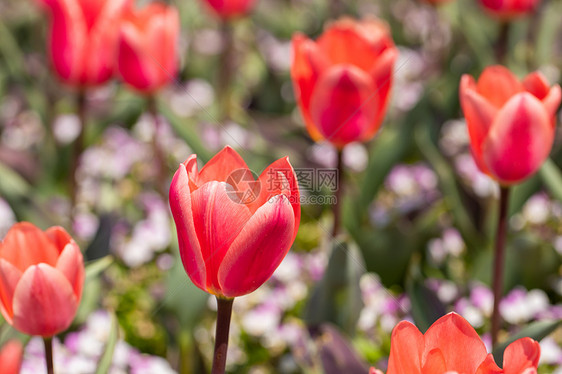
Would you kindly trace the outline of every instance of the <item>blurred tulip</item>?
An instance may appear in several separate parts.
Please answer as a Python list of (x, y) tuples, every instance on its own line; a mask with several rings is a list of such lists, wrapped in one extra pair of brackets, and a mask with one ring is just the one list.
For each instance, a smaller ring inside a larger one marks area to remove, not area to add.
[(231, 147), (225, 147), (198, 172), (196, 155), (191, 155), (179, 168), (175, 174), (170, 187), (170, 204), (177, 230), (182, 261), (186, 271), (195, 285), (205, 291), (220, 297), (232, 298), (252, 292), (269, 278), (284, 258), (295, 238), (300, 223), (300, 202), (298, 185), (294, 171), (287, 157), (275, 161), (255, 180), (242, 158)]
[(141, 10), (131, 9), (126, 12), (121, 23), (119, 41), (118, 64), (118, 73), (123, 81), (138, 91), (145, 93), (151, 93), (174, 80), (178, 67), (177, 44), (180, 28), (179, 15), (176, 8), (160, 3), (151, 3)]
[(549, 155), (555, 135), (555, 116), (561, 100), (561, 90), (559, 85), (550, 86), (541, 73), (537, 72), (531, 73), (521, 82), (507, 69), (501, 66), (492, 66), (485, 69), (477, 82), (470, 75), (463, 75), (460, 86), (460, 99), (467, 123), (472, 154), (480, 170), (489, 175), (503, 185), (509, 185), (520, 182), (535, 173)]
[(223, 20), (228, 20), (244, 16), (250, 13), (253, 9), (257, 0), (202, 0), (211, 10), (214, 14)]
[(503, 20), (509, 20), (532, 13), (537, 7), (541, 0), (480, 0), (480, 4), (492, 15)]
[[(474, 374), (536, 374), (537, 367), (540, 356), (540, 348), (539, 343), (529, 338), (524, 338), (517, 340), (509, 345), (504, 352), (503, 369), (499, 368), (494, 361), (492, 354), (488, 354), (484, 344), (476, 332), (468, 322), (456, 313), (451, 313), (439, 318), (423, 335), (412, 323), (405, 321), (401, 322), (394, 328), (391, 338), (391, 349), (387, 374), (438, 374), (451, 373)], [(371, 374), (382, 373), (371, 367)]]
[(316, 141), (325, 139), (340, 148), (353, 141), (368, 141), (375, 135), (380, 126), (385, 114), (393, 79), (392, 74), (398, 51), (393, 42), (387, 25), (380, 21), (372, 19), (359, 22), (345, 17), (329, 25), (320, 38), (315, 42), (300, 34), (293, 36), (293, 58), (291, 74), (299, 106), (310, 136)]
[(116, 55), (119, 19), (131, 0), (36, 0), (49, 10), (51, 17), (48, 47), (50, 56), (54, 69), (62, 81), (68, 84), (80, 87), (100, 85), (110, 79), (113, 73)]
[(4, 345), (0, 350), (0, 367), (2, 370), (2, 374), (19, 374), (23, 358), (23, 346), (21, 342), (17, 340), (11, 340)]
[(30, 223), (23, 222), (13, 225), (0, 245), (0, 311), (8, 323), (25, 334), (50, 337), (68, 328), (76, 313), (81, 297), (84, 280), (84, 270), (83, 257), (78, 246), (62, 227), (52, 227), (44, 232)]

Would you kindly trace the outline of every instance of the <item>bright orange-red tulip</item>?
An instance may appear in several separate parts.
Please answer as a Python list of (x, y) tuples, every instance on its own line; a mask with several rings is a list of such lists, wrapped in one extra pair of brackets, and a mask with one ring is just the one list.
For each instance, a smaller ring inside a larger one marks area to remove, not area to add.
[(141, 10), (131, 9), (124, 14), (120, 29), (118, 60), (118, 72), (122, 80), (135, 89), (144, 93), (151, 93), (174, 80), (178, 67), (177, 45), (180, 28), (179, 16), (176, 8), (160, 3), (151, 3)]
[(537, 7), (541, 0), (480, 0), (481, 5), (492, 15), (504, 20), (508, 20), (532, 13)]
[(11, 340), (3, 346), (0, 350), (0, 366), (2, 374), (19, 374), (23, 358), (23, 346), (21, 342), (17, 340)]
[[(531, 374), (535, 374), (540, 356), (540, 348), (539, 343), (529, 338), (520, 339), (510, 344), (504, 352), (503, 369), (499, 368), (494, 361), (493, 356), (487, 353), (486, 347), (476, 332), (466, 320), (457, 314), (451, 313), (438, 319), (423, 335), (413, 324), (406, 321), (401, 322), (394, 328), (391, 338), (391, 349), (387, 374)], [(378, 373), (373, 367), (370, 373)]]
[(115, 62), (119, 20), (125, 8), (131, 0), (37, 0), (50, 10), (51, 20), (49, 42), (48, 49), (53, 66), (60, 79), (68, 84), (81, 87), (98, 85), (104, 83), (112, 77)]
[(300, 34), (293, 36), (293, 59), (291, 74), (299, 106), (310, 136), (316, 141), (325, 139), (340, 148), (353, 141), (366, 141), (371, 139), (379, 129), (387, 108), (394, 64), (398, 54), (387, 25), (377, 20), (372, 19), (359, 22), (345, 17), (329, 25), (320, 38), (315, 42)]
[(211, 10), (215, 15), (224, 20), (228, 20), (244, 16), (250, 13), (253, 9), (257, 0), (202, 0)]
[(492, 66), (485, 69), (477, 82), (469, 75), (463, 75), (460, 86), (460, 98), (469, 131), (472, 154), (479, 168), (503, 185), (508, 185), (522, 181), (535, 173), (549, 155), (555, 135), (555, 116), (561, 100), (561, 90), (559, 85), (550, 86), (544, 77), (538, 72), (531, 73), (521, 82), (507, 69), (501, 66)]
[(275, 161), (255, 180), (243, 159), (231, 147), (226, 147), (198, 171), (196, 155), (190, 156), (179, 168), (175, 174), (170, 187), (170, 204), (177, 230), (182, 261), (186, 271), (195, 285), (205, 291), (218, 296), (231, 298), (253, 292), (270, 277), (283, 259), (294, 241), (300, 223), (300, 197), (295, 173), (287, 157)]
[(22, 222), (12, 226), (0, 244), (0, 310), (6, 321), (19, 331), (31, 335), (50, 337), (68, 328), (73, 320), (80, 302), (84, 280), (84, 270), (83, 257), (78, 246), (62, 227), (52, 227), (44, 232), (30, 223)]

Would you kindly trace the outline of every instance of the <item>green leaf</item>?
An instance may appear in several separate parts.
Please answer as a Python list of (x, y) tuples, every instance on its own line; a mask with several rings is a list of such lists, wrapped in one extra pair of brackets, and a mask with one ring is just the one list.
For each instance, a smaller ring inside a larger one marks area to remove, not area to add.
[(16, 172), (12, 169), (6, 165), (0, 162), (0, 195), (8, 199), (16, 199), (24, 197), (28, 194), (30, 188), (28, 183)]
[(537, 341), (541, 340), (549, 335), (562, 325), (562, 320), (544, 320), (531, 323), (522, 329), (517, 333), (511, 336), (505, 341), (497, 345), (492, 352), (496, 363), (500, 363), (503, 362), (503, 354), (508, 345), (521, 338), (529, 337)]
[(111, 366), (115, 349), (118, 339), (119, 332), (119, 328), (118, 321), (115, 315), (112, 312), (111, 317), (111, 325), (110, 330), (104, 351), (98, 363), (98, 366), (95, 374), (107, 374)]
[(86, 265), (86, 281), (87, 281), (96, 277), (110, 266), (114, 262), (114, 258), (109, 255), (94, 261), (92, 261)]
[(551, 159), (547, 159), (539, 171), (539, 174), (552, 196), (561, 201), (562, 201), (562, 173), (556, 164)]
[(416, 326), (423, 332), (424, 332), (439, 318), (446, 314), (446, 308), (432, 291), (426, 286), (421, 278), (418, 277), (407, 284), (407, 292), (411, 301), (412, 313)]

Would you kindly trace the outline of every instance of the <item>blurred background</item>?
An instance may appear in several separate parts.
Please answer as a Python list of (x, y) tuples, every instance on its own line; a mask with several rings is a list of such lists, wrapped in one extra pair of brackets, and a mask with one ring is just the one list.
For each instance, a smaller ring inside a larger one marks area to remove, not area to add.
[[(217, 19), (197, 0), (179, 0), (168, 2), (179, 9), (182, 27), (179, 44), (180, 68), (176, 81), (155, 95), (161, 125), (155, 135), (147, 99), (115, 81), (86, 92), (87, 120), (84, 137), (85, 150), (77, 161), (76, 183), (72, 183), (73, 145), (80, 132), (75, 90), (60, 83), (52, 71), (46, 50), (48, 19), (32, 0), (2, 0), (0, 7), (0, 239), (14, 222), (25, 220), (44, 228), (54, 225), (64, 226), (78, 242), (87, 260), (87, 277), (81, 306), (72, 328), (55, 343), (55, 365), (59, 373), (95, 373), (100, 358), (110, 362), (109, 373), (201, 373), (209, 370), (216, 314), (214, 300), (191, 284), (179, 260), (177, 240), (168, 205), (167, 187), (178, 165), (194, 152), (203, 163), (227, 144), (237, 149), (253, 171), (259, 174), (272, 161), (288, 154), (295, 168), (334, 168), (337, 154), (329, 144), (314, 143), (307, 134), (296, 103), (290, 76), (292, 35), (297, 31), (316, 39), (326, 23), (345, 14), (354, 18), (379, 17), (388, 23), (401, 54), (395, 66), (393, 96), (382, 130), (370, 144), (349, 144), (343, 152), (347, 184), (343, 201), (345, 236), (331, 244), (331, 205), (318, 198), (302, 205), (302, 223), (293, 248), (269, 282), (255, 292), (235, 300), (227, 367), (232, 373), (366, 373), (370, 364), (385, 370), (392, 328), (399, 320), (410, 319), (423, 331), (442, 314), (455, 309), (480, 332), (488, 331), (492, 305), (490, 275), (498, 189), (494, 181), (479, 172), (469, 152), (466, 125), (459, 107), (458, 88), (461, 74), (479, 75), (484, 67), (493, 63), (501, 27), (472, 0), (453, 0), (441, 6), (413, 0), (258, 0), (254, 13), (233, 22), (226, 34)], [(509, 334), (532, 328), (543, 334), (540, 373), (562, 373), (562, 243), (562, 136), (559, 129), (550, 159), (535, 176), (515, 188), (511, 198), (505, 292), (501, 310)], [(509, 31), (506, 65), (521, 77), (538, 68), (552, 84), (559, 82), (562, 63), (562, 1), (544, 1), (533, 15), (514, 22)], [(44, 372), (42, 341), (31, 339), (26, 347), (22, 373)], [(227, 37), (234, 42), (230, 57), (234, 67), (225, 112), (223, 90), (217, 90)], [(0, 323), (0, 344), (18, 334), (5, 323)], [(154, 140), (163, 151), (164, 175), (154, 152)], [(329, 197), (329, 189), (305, 193)]]

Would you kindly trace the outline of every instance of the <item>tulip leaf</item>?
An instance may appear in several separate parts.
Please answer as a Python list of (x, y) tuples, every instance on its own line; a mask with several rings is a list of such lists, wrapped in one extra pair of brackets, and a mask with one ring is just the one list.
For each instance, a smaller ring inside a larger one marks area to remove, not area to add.
[(368, 366), (360, 357), (348, 340), (336, 327), (327, 324), (320, 327), (320, 334), (317, 340), (319, 347), (319, 355), (325, 374), (338, 374), (342, 373), (353, 374), (363, 374), (368, 372)]
[(16, 199), (21, 198), (27, 195), (29, 191), (29, 184), (16, 172), (12, 169), (6, 165), (0, 162), (0, 196), (4, 197), (8, 199)]
[(110, 370), (113, 359), (114, 352), (118, 341), (119, 330), (119, 326), (118, 321), (114, 313), (111, 313), (111, 325), (104, 351), (98, 363), (97, 369), (95, 374), (107, 374)]
[(537, 341), (541, 340), (549, 335), (562, 325), (562, 320), (543, 320), (534, 322), (521, 329), (519, 332), (511, 336), (505, 341), (494, 347), (492, 353), (497, 364), (503, 362), (503, 354), (508, 345), (519, 339), (526, 337), (529, 337)]
[(407, 290), (408, 295), (411, 301), (412, 313), (416, 326), (423, 332), (424, 332), (436, 321), (441, 317), (446, 314), (446, 309), (433, 291), (432, 291), (426, 286), (421, 278), (417, 277), (408, 283)]
[(562, 201), (562, 172), (558, 167), (553, 160), (547, 159), (544, 163), (542, 167), (539, 171), (540, 176), (548, 189), (552, 196), (561, 201)]
[(540, 181), (537, 176), (533, 176), (525, 181), (512, 187), (510, 187), (511, 189), (509, 201), (509, 214), (510, 216), (520, 211), (526, 202), (532, 195), (538, 191), (540, 185)]
[(113, 256), (109, 255), (102, 258), (92, 261), (87, 264), (85, 268), (86, 280), (92, 279), (96, 277), (105, 270), (112, 264), (113, 264), (114, 260)]
[(363, 304), (359, 282), (361, 277), (365, 272), (365, 265), (361, 254), (356, 244), (343, 242), (336, 238), (333, 243), (329, 261), (323, 277), (313, 290), (305, 310), (304, 318), (310, 327), (316, 328), (324, 323), (329, 322), (336, 324), (350, 334), (354, 332)]

